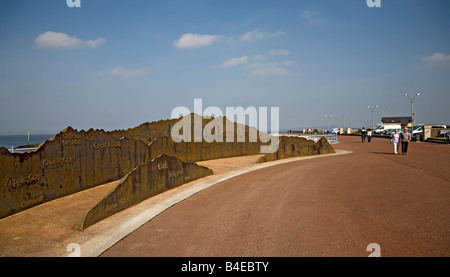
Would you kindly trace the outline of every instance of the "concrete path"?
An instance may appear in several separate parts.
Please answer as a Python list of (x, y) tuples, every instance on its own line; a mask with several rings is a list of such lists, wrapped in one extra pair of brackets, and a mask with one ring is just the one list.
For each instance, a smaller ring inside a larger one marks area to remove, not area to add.
[(341, 256), (366, 257), (375, 251), (371, 246), (380, 247), (377, 251), (381, 256), (429, 256), (450, 256), (450, 146), (419, 142), (412, 142), (407, 155), (394, 155), (392, 147), (388, 140), (374, 138), (371, 143), (361, 143), (360, 137), (340, 137), (340, 143), (333, 146), (336, 150), (352, 150), (351, 154), (325, 158), (289, 162), (258, 170), (232, 178), (200, 192), (168, 209), (104, 252), (101, 256), (133, 256), (196, 257), (211, 256), (215, 257), (270, 256)]
[[(239, 175), (259, 169), (303, 159), (324, 158), (331, 155), (325, 155), (288, 159), (261, 164), (256, 164), (256, 160), (262, 155), (249, 156), (207, 161), (198, 163), (213, 169), (215, 175), (191, 182), (142, 202), (124, 211), (118, 213), (82, 231), (77, 231), (73, 227), (77, 219), (106, 195), (113, 187), (117, 185), (118, 181), (113, 182), (49, 202), (0, 220), (0, 256), (90, 256), (98, 256), (106, 250), (150, 220), (165, 210), (191, 196), (207, 188)], [(334, 156), (349, 153), (348, 151), (338, 151)]]

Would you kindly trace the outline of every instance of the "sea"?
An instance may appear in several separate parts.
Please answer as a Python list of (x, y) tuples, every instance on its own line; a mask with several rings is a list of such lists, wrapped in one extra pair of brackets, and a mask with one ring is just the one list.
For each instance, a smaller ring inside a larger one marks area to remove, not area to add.
[[(9, 149), (13, 147), (12, 146), (16, 147), (21, 146), (28, 145), (28, 136), (29, 135), (26, 134), (22, 135), (0, 135), (0, 147), (5, 147)], [(49, 139), (55, 135), (53, 134), (30, 134), (30, 144), (39, 144)]]

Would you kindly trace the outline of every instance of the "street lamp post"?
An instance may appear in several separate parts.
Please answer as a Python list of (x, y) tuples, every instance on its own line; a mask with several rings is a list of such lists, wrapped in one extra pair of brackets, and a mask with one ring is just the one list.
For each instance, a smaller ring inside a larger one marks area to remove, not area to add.
[(330, 129), (330, 117), (332, 117), (332, 115), (326, 115), (324, 116), (328, 118), (328, 132)]
[(413, 106), (414, 100), (416, 96), (420, 96), (420, 93), (416, 93), (412, 99), (408, 94), (405, 93), (404, 96), (408, 97), (410, 99), (411, 105), (411, 118), (412, 122), (411, 133), (412, 135), (415, 123), (415, 118), (413, 110)]
[(372, 112), (372, 130), (374, 130), (374, 110), (380, 106), (377, 105), (373, 107), (369, 106), (368, 105), (369, 110), (370, 108)]

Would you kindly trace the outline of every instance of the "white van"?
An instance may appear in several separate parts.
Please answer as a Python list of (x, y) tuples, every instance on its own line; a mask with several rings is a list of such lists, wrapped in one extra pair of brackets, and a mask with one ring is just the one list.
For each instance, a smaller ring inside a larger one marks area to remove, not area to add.
[(378, 127), (373, 131), (375, 135), (376, 134), (384, 134), (385, 132), (390, 130), (401, 129), (401, 124), (383, 124)]

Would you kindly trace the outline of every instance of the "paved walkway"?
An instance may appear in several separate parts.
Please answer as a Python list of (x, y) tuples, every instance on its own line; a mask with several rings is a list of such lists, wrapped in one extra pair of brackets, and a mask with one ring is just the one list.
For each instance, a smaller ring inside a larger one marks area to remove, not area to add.
[[(73, 255), (90, 256), (98, 256), (126, 236), (165, 210), (202, 190), (228, 179), (254, 170), (299, 159), (323, 158), (328, 155), (293, 158), (261, 164), (256, 164), (256, 160), (263, 155), (248, 156), (198, 162), (214, 170), (214, 175), (188, 183), (142, 202), (130, 208), (116, 214), (82, 231), (75, 230), (73, 227), (76, 221), (89, 209), (104, 197), (120, 181), (115, 181), (104, 185), (45, 203), (22, 212), (0, 220), (0, 256), (17, 256), (21, 257), (28, 256), (69, 256)], [(345, 150), (333, 155), (346, 154)]]
[(189, 198), (165, 211), (107, 250), (102, 256), (133, 256), (194, 257), (291, 256), (338, 256), (367, 257), (371, 252), (366, 249), (373, 242), (380, 247), (380, 256), (420, 256), (425, 257), (450, 256), (450, 146), (419, 142), (412, 142), (407, 155), (395, 155), (388, 139), (374, 138), (371, 143), (362, 143), (359, 137), (341, 137), (339, 144), (333, 145), (336, 150), (351, 150), (351, 154), (318, 159), (290, 162), (251, 172), (220, 183)]

